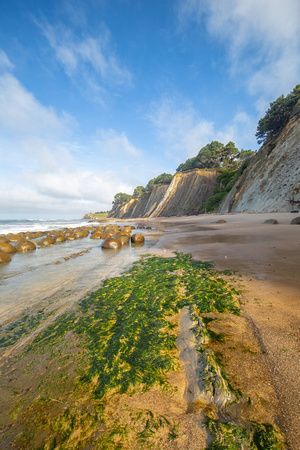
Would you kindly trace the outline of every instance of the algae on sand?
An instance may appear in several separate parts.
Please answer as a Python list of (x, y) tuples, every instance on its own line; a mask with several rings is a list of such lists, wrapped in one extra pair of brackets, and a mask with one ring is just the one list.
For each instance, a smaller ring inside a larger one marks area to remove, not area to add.
[[(143, 442), (143, 447), (167, 448), (171, 440), (176, 440), (180, 435), (180, 425), (173, 422), (167, 415), (154, 412), (149, 409), (129, 411), (125, 401), (137, 394), (159, 388), (171, 397), (174, 390), (169, 382), (168, 374), (179, 369), (178, 351), (175, 343), (179, 328), (172, 318), (184, 307), (188, 307), (199, 315), (206, 313), (224, 313), (239, 314), (238, 296), (240, 292), (228, 279), (229, 273), (215, 271), (213, 263), (197, 261), (189, 255), (176, 253), (175, 257), (167, 258), (145, 255), (121, 276), (104, 281), (100, 289), (83, 299), (71, 310), (61, 315), (32, 341), (19, 357), (18, 362), (22, 361), (31, 380), (31, 389), (13, 402), (7, 401), (9, 413), (14, 409), (15, 413), (10, 418), (10, 426), (4, 429), (5, 443), (14, 445), (20, 448), (57, 448), (64, 449), (91, 446), (95, 448), (133, 448)], [(222, 374), (214, 357), (215, 376), (217, 380)]]

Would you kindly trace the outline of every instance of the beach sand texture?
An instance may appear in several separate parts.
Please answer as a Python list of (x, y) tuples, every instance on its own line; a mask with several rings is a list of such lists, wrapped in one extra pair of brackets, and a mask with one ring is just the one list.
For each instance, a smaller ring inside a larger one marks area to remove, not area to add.
[[(206, 261), (214, 261), (217, 269), (229, 269), (237, 272), (237, 283), (243, 286), (241, 314), (234, 319), (225, 314), (217, 316), (212, 331), (225, 333), (230, 339), (223, 345), (215, 343), (213, 350), (222, 351), (227, 362), (226, 369), (232, 381), (251, 397), (256, 404), (257, 417), (264, 421), (275, 419), (285, 434), (289, 449), (298, 450), (300, 440), (300, 405), (299, 384), (300, 380), (299, 351), (300, 311), (299, 307), (300, 293), (299, 268), (300, 226), (289, 224), (296, 215), (285, 213), (241, 214), (214, 214), (197, 216), (139, 220), (156, 229), (148, 231), (146, 235), (157, 242), (150, 250), (152, 254), (171, 256), (176, 251), (192, 254), (195, 259)], [(205, 434), (201, 428), (199, 410), (190, 410), (186, 396), (187, 374), (183, 360), (181, 370), (170, 373), (170, 384), (179, 388), (171, 402), (163, 393), (151, 390), (126, 399), (128, 407), (152, 409), (163, 415), (167, 413), (175, 420), (180, 420), (184, 432), (177, 443), (164, 448), (177, 449), (190, 449), (203, 448), (207, 442)], [(8, 379), (19, 371), (24, 385), (31, 382), (22, 371), (22, 362), (3, 352), (0, 365)], [(230, 414), (238, 416), (242, 412), (233, 406)], [(278, 224), (264, 224), (267, 219), (276, 219)], [(182, 316), (174, 317), (175, 323), (180, 324)], [(41, 361), (41, 366), (46, 374), (46, 362)], [(70, 379), (74, 376), (70, 364)], [(6, 389), (2, 385), (2, 396)], [(247, 416), (247, 411), (244, 407), (243, 413)], [(130, 220), (126, 223), (132, 223), (137, 221)], [(236, 345), (233, 351), (232, 342)]]

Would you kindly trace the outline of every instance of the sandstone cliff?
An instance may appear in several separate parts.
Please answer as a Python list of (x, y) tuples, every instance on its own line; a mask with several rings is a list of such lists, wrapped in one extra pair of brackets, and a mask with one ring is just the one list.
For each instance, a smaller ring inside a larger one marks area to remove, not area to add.
[(128, 203), (120, 205), (115, 205), (107, 217), (127, 219), (128, 218), (163, 217), (199, 214), (202, 205), (213, 193), (217, 183), (216, 179), (218, 175), (218, 171), (204, 170), (199, 169), (188, 172), (176, 173), (170, 185), (159, 185), (155, 186), (151, 193), (143, 194), (140, 199), (131, 199)]
[(221, 205), (217, 212), (267, 212), (278, 211), (287, 212), (300, 207), (300, 121), (299, 116), (292, 119), (276, 139), (263, 146), (252, 160), (248, 168), (238, 180)]
[(203, 204), (213, 193), (217, 183), (216, 179), (218, 175), (218, 171), (202, 170), (199, 169), (188, 172), (176, 173), (163, 199), (151, 215), (151, 217), (167, 217), (171, 216), (198, 215)]

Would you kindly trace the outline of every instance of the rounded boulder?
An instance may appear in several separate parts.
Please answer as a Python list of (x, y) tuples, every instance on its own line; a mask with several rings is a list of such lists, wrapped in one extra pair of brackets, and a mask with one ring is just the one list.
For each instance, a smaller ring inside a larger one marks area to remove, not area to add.
[(131, 242), (135, 244), (140, 244), (144, 243), (145, 237), (144, 239), (144, 235), (136, 233), (131, 236)]
[(10, 258), (9, 254), (6, 253), (1, 250), (0, 251), (0, 263), (7, 263), (11, 261), (11, 256)]
[(101, 247), (104, 249), (117, 249), (121, 248), (122, 245), (121, 242), (116, 239), (110, 237), (106, 239), (105, 239)]
[(17, 249), (11, 244), (7, 242), (0, 242), (0, 250), (8, 254), (16, 253), (17, 251)]
[(129, 244), (130, 240), (130, 236), (126, 234), (121, 234), (114, 238), (117, 240), (122, 243), (120, 244), (123, 245)]
[(51, 237), (46, 237), (42, 239), (41, 239), (39, 243), (39, 245), (44, 246), (49, 246), (54, 244), (55, 242), (55, 240)]
[(295, 224), (300, 225), (300, 216), (297, 217), (296, 216), (293, 220), (292, 218), (291, 224)]
[(21, 240), (23, 238), (18, 234), (9, 233), (7, 236), (8, 241), (11, 242), (17, 242)]
[(22, 240), (17, 243), (16, 246), (17, 251), (21, 252), (25, 252), (32, 251), (36, 250), (36, 246), (32, 241), (26, 240)]

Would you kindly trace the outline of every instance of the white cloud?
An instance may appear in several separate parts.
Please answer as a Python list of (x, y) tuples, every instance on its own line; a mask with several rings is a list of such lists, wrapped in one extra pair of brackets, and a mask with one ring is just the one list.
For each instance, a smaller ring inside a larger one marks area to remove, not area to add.
[(0, 126), (4, 127), (7, 132), (11, 132), (15, 135), (31, 135), (39, 137), (48, 138), (53, 135), (58, 135), (62, 136), (68, 132), (68, 120), (67, 116), (59, 118), (53, 108), (46, 108), (37, 101), (32, 94), (25, 89), (13, 75), (6, 73), (0, 77)]
[(123, 67), (118, 59), (113, 53), (110, 47), (110, 34), (108, 29), (103, 25), (99, 26), (97, 37), (85, 35), (82, 39), (76, 32), (61, 26), (53, 26), (47, 23), (40, 24), (36, 22), (49, 43), (50, 47), (54, 50), (57, 61), (62, 65), (66, 73), (80, 89), (90, 95), (96, 101), (103, 102), (103, 97), (105, 94), (105, 86), (131, 85), (132, 75), (126, 67)]
[(287, 94), (299, 82), (300, 70), (300, 35), (299, 31), (300, 11), (300, 2), (296, 0), (237, 0), (229, 0), (225, 2), (218, 0), (178, 0), (178, 15), (181, 26), (187, 26), (191, 20), (205, 25), (211, 36), (218, 39), (227, 46), (228, 55), (232, 76), (243, 76), (245, 84), (250, 94), (258, 97), (257, 105), (260, 109), (267, 106), (269, 101), (273, 100), (282, 93)]
[(9, 59), (4, 51), (0, 49), (0, 71), (5, 70), (5, 71), (10, 70), (12, 70), (14, 67), (10, 60)]
[(168, 151), (168, 156), (174, 158), (177, 163), (182, 161), (186, 158), (195, 156), (203, 146), (214, 140), (218, 140), (225, 144), (232, 140), (239, 148), (249, 139), (249, 135), (253, 135), (256, 127), (256, 119), (252, 118), (245, 112), (240, 112), (235, 115), (232, 120), (221, 129), (217, 130), (214, 123), (203, 119), (189, 102), (179, 106), (174, 100), (165, 100), (158, 104), (152, 105), (152, 111), (149, 117), (155, 128), (158, 136), (165, 144)]
[(137, 148), (132, 144), (131, 144), (126, 135), (125, 132), (118, 133), (112, 129), (105, 130), (103, 129), (98, 129), (94, 141), (94, 143), (98, 149), (99, 149), (103, 152), (108, 154), (112, 156), (127, 156), (138, 157), (142, 156), (142, 151)]
[(184, 154), (187, 156), (193, 156), (201, 148), (202, 144), (205, 145), (212, 135), (213, 131), (213, 126), (212, 122), (207, 121), (198, 117), (191, 105), (187, 103), (179, 108), (175, 101), (167, 99), (160, 103), (152, 105), (152, 111), (149, 117), (151, 121), (154, 125), (157, 131), (158, 136), (167, 144), (168, 151), (179, 156)]
[[(124, 157), (128, 162), (141, 156), (141, 151), (132, 144), (124, 132), (119, 134), (114, 130), (99, 130), (96, 137), (86, 138), (90, 144), (88, 149), (90, 154), (97, 155), (100, 159), (91, 158), (87, 164), (86, 147), (74, 139), (77, 123), (73, 118), (65, 114), (58, 115), (54, 108), (43, 106), (11, 73), (4, 73), (0, 79), (0, 213), (8, 217), (12, 214), (17, 214), (21, 217), (32, 215), (51, 216), (77, 215), (85, 212), (110, 209), (115, 192), (132, 192), (133, 186), (126, 182), (126, 173), (122, 174)], [(118, 158), (113, 171), (100, 164), (101, 156), (107, 154), (111, 160), (114, 155)], [(10, 67), (8, 57), (6, 67)]]

